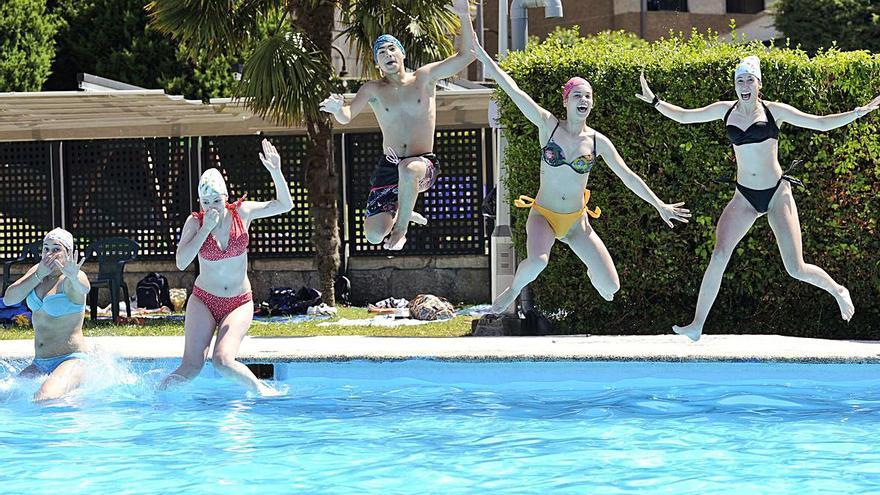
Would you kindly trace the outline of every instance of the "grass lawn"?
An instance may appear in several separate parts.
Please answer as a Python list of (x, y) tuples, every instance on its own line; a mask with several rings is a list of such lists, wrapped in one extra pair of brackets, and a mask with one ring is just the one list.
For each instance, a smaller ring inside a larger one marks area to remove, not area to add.
[[(471, 322), (475, 317), (458, 316), (450, 320), (422, 325), (391, 327), (331, 326), (319, 327), (317, 323), (337, 320), (341, 318), (360, 319), (372, 317), (365, 308), (339, 307), (339, 316), (334, 318), (296, 323), (253, 323), (248, 333), (251, 336), (279, 336), (290, 337), (352, 335), (395, 337), (456, 337), (469, 335), (471, 331)], [(172, 336), (184, 334), (183, 321), (145, 320), (143, 325), (115, 325), (107, 321), (93, 322), (86, 318), (84, 328), (85, 337), (102, 336)], [(32, 328), (0, 327), (0, 340), (33, 339), (34, 334)]]

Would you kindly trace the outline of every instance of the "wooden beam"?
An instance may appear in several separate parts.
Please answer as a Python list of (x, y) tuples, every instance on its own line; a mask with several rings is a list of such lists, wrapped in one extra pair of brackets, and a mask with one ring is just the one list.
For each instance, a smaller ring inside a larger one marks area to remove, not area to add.
[[(18, 141), (84, 139), (99, 139), (228, 135), (243, 135), (265, 132), (271, 134), (305, 134), (303, 125), (281, 126), (253, 114), (242, 101), (214, 100), (209, 104), (185, 101), (180, 97), (171, 97), (159, 91), (124, 91), (111, 93), (56, 92), (40, 93), (0, 93), (0, 141)], [(436, 94), (437, 126), (444, 128), (463, 128), (488, 125), (488, 106), (492, 90), (441, 91)], [(348, 126), (335, 126), (334, 132), (378, 132), (378, 124), (371, 110), (359, 114)]]

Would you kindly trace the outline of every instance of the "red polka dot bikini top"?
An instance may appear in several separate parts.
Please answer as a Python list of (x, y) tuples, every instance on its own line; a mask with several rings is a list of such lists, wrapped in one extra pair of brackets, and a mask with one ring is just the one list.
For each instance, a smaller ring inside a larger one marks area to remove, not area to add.
[[(237, 210), (245, 198), (243, 197), (233, 203), (228, 203), (225, 205), (232, 215), (232, 224), (230, 229), (229, 240), (225, 251), (220, 249), (219, 244), (211, 232), (199, 250), (199, 255), (203, 258), (210, 261), (215, 261), (239, 256), (247, 252), (247, 248), (249, 243), (249, 236), (245, 228), (242, 220)], [(202, 225), (205, 212), (201, 211), (192, 213), (193, 217), (198, 218), (201, 226)]]

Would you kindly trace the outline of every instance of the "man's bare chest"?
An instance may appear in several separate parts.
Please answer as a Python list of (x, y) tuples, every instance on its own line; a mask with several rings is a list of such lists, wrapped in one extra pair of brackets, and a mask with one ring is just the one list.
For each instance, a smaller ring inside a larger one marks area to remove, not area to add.
[(412, 88), (394, 88), (383, 91), (378, 94), (374, 107), (377, 112), (386, 116), (395, 116), (416, 115), (423, 114), (428, 111), (433, 103), (433, 99), (429, 93), (420, 88), (414, 87)]

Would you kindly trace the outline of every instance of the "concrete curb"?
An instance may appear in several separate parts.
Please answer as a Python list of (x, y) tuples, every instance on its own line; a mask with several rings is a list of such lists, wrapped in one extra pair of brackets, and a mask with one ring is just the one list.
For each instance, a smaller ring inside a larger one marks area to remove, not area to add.
[[(583, 336), (505, 337), (415, 338), (342, 336), (304, 337), (247, 337), (241, 345), (240, 360), (247, 362), (379, 360), (399, 360), (421, 358), (444, 360), (482, 361), (567, 360), (600, 361), (656, 361), (679, 362), (708, 361), (764, 361), (830, 363), (880, 363), (880, 341), (840, 341), (766, 335), (708, 335), (696, 344), (676, 335), (656, 336)], [(179, 359), (183, 353), (184, 337), (88, 337), (87, 342), (98, 350), (129, 359)], [(0, 359), (31, 359), (34, 355), (33, 340), (0, 341)]]

